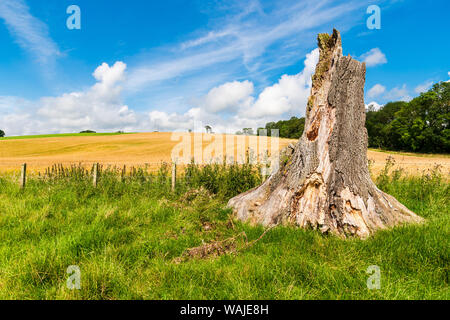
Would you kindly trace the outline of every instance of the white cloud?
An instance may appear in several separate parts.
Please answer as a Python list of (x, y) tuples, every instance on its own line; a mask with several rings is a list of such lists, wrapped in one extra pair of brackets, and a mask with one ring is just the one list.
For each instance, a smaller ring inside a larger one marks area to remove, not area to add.
[(408, 102), (413, 99), (412, 98), (409, 94), (409, 92), (406, 86), (406, 84), (405, 84), (401, 87), (396, 87), (387, 92), (385, 96), (384, 95), (385, 99), (393, 101), (404, 101)]
[(382, 105), (381, 105), (374, 101), (371, 102), (365, 105), (367, 111), (370, 107), (371, 108), (375, 111), (381, 110), (380, 109), (384, 106)]
[(251, 118), (259, 118), (267, 116), (279, 116), (285, 113), (295, 112), (298, 115), (303, 115), (305, 111), (307, 100), (310, 94), (311, 82), (311, 77), (313, 74), (319, 58), (319, 50), (316, 49), (309, 53), (306, 57), (304, 70), (296, 75), (283, 75), (279, 81), (272, 86), (265, 88), (259, 96), (254, 105), (247, 110), (242, 110), (242, 113)]
[(385, 92), (386, 88), (380, 84), (376, 84), (368, 91), (367, 95), (369, 98), (373, 98), (378, 96)]
[(0, 129), (5, 131), (6, 135), (26, 135), (35, 132), (34, 130), (40, 130), (37, 128), (40, 124), (35, 121), (35, 117), (33, 115), (36, 107), (33, 102), (19, 97), (5, 96), (0, 96)]
[(123, 79), (126, 66), (123, 62), (116, 62), (112, 67), (104, 63), (96, 69), (93, 75), (98, 81), (95, 85), (85, 92), (75, 92), (63, 95), (59, 97), (49, 97), (41, 99), (42, 106), (38, 111), (38, 115), (45, 117), (51, 125), (74, 130), (94, 128), (101, 129), (117, 129), (137, 124), (137, 118), (135, 113), (127, 108), (129, 106), (123, 105), (121, 95), (122, 90), (120, 83)]
[(55, 58), (60, 55), (59, 48), (49, 36), (47, 26), (41, 21), (30, 14), (29, 9), (23, 0), (0, 0), (0, 16), (5, 22), (11, 34), (12, 34), (19, 45), (34, 55), (38, 62), (42, 64), (47, 64), (52, 63)]
[(385, 54), (378, 48), (373, 48), (368, 52), (362, 55), (360, 58), (364, 62), (365, 62), (368, 67), (371, 67), (387, 63), (387, 60)]
[(36, 102), (29, 101), (14, 97), (0, 97), (0, 107), (7, 110), (0, 119), (0, 126), (9, 135), (49, 133), (76, 132), (85, 129), (90, 129), (102, 131), (113, 131), (122, 130), (129, 131), (139, 128), (145, 128), (147, 118), (138, 115), (123, 104), (121, 95), (122, 89), (120, 85), (124, 78), (126, 66), (123, 62), (117, 62), (112, 66), (104, 63), (96, 69), (93, 75), (98, 82), (86, 91), (67, 93), (57, 97), (45, 97)]
[(183, 57), (176, 57), (167, 61), (161, 61), (150, 63), (141, 64), (129, 72), (127, 79), (126, 88), (131, 91), (138, 91), (152, 84), (160, 84), (165, 81), (179, 77), (183, 75), (209, 67), (213, 65), (232, 60), (233, 55), (235, 57), (236, 51), (236, 47), (227, 47), (210, 52), (203, 52)]
[[(229, 82), (210, 90), (207, 95), (197, 100), (197, 106), (189, 110), (184, 114), (153, 111), (149, 114), (151, 125), (160, 130), (170, 131), (175, 130), (202, 129), (202, 125), (196, 125), (196, 123), (210, 124), (215, 132), (234, 132), (245, 127), (257, 128), (265, 125), (268, 121), (278, 120), (282, 117), (291, 115), (304, 116), (307, 102), (311, 88), (311, 77), (314, 72), (319, 56), (319, 50), (315, 49), (305, 57), (304, 69), (296, 75), (283, 75), (277, 83), (264, 89), (257, 98), (252, 97), (253, 85), (250, 81), (237, 82)], [(226, 118), (219, 115), (223, 110), (232, 113)]]
[(194, 121), (198, 116), (199, 109), (193, 108), (184, 114), (170, 113), (159, 111), (151, 111), (148, 115), (150, 122), (150, 126), (156, 130), (167, 131), (174, 131), (181, 130), (185, 131), (194, 127)]
[(415, 88), (415, 92), (418, 94), (428, 91), (433, 84), (433, 81), (428, 81), (419, 85)]
[(208, 94), (199, 101), (199, 105), (203, 107), (206, 111), (210, 112), (231, 111), (235, 110), (243, 105), (249, 105), (252, 101), (251, 95), (254, 90), (254, 86), (252, 82), (247, 80), (242, 82), (236, 81), (232, 82), (228, 82), (224, 84), (214, 88), (209, 91)]
[(28, 100), (22, 98), (11, 96), (0, 96), (0, 109), (3, 112), (13, 111), (18, 109), (20, 107), (24, 108), (22, 107), (28, 108), (32, 106), (29, 102)]
[(181, 49), (184, 50), (194, 47), (195, 47), (209, 43), (218, 41), (223, 38), (229, 36), (233, 35), (235, 32), (232, 28), (226, 30), (220, 31), (211, 31), (209, 32), (204, 36), (191, 40), (185, 42), (181, 44)]
[(109, 67), (108, 63), (104, 63), (95, 70), (93, 74), (94, 78), (98, 81), (103, 85), (107, 87), (113, 86), (114, 84), (123, 80), (124, 78), (124, 73), (126, 68), (126, 64), (118, 60), (113, 67)]

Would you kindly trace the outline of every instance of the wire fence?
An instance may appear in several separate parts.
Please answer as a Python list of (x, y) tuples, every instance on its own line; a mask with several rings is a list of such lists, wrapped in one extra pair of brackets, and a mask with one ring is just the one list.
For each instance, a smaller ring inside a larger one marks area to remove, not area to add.
[(127, 165), (119, 166), (116, 164), (102, 164), (98, 162), (89, 162), (67, 165), (61, 164), (55, 164), (42, 170), (36, 171), (30, 171), (28, 163), (24, 163), (19, 167), (14, 170), (0, 175), (12, 179), (18, 183), (21, 189), (26, 188), (27, 180), (31, 178), (49, 181), (54, 181), (62, 179), (67, 179), (82, 180), (91, 179), (93, 187), (97, 187), (102, 176), (112, 176), (116, 177), (123, 182), (128, 179), (141, 178), (144, 180), (154, 177), (162, 176), (167, 177), (171, 184), (172, 191), (174, 191), (181, 176), (186, 177), (186, 171), (193, 168), (200, 169), (209, 166), (214, 166), (224, 168), (234, 166), (249, 165), (252, 170), (257, 169), (262, 183), (269, 175), (271, 162), (253, 164), (248, 161), (243, 164), (236, 162), (226, 162), (220, 163), (214, 162), (203, 164), (197, 164), (193, 162), (190, 164), (178, 164), (175, 162), (167, 162), (161, 161), (134, 165)]

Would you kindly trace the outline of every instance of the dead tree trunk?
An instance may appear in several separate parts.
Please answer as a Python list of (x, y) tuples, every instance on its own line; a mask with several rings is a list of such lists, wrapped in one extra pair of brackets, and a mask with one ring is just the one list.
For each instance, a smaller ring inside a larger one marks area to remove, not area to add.
[(307, 107), (305, 129), (303, 135), (295, 146), (284, 150), (280, 158), (280, 169), (259, 187), (232, 198), (228, 205), (233, 208), (238, 219), (268, 226), (280, 224), (295, 224), (303, 228), (310, 227), (318, 229), (325, 233), (329, 232), (343, 236), (355, 235), (365, 239), (377, 230), (404, 223), (419, 222), (423, 220), (390, 196), (379, 190), (372, 181), (369, 173), (367, 159), (367, 132), (365, 125), (364, 87), (365, 81), (365, 64), (342, 55), (341, 37), (338, 31), (334, 30), (332, 35), (320, 34), (318, 38), (320, 57), (313, 80), (311, 92)]

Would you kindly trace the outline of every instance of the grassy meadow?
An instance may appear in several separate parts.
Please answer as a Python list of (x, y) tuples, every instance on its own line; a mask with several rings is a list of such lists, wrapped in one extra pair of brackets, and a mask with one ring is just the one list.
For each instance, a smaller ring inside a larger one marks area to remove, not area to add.
[[(156, 174), (137, 169), (122, 179), (114, 169), (105, 169), (101, 172), (98, 188), (93, 187), (88, 172), (81, 168), (43, 179), (31, 178), (25, 190), (20, 190), (15, 180), (10, 177), (0, 177), (0, 299), (449, 299), (450, 217), (449, 184), (436, 169), (418, 176), (405, 176), (400, 170), (390, 171), (388, 166), (376, 179), (378, 186), (396, 197), (409, 208), (426, 219), (426, 224), (406, 226), (379, 232), (368, 240), (344, 239), (310, 230), (302, 230), (290, 227), (279, 227), (268, 230), (234, 221), (226, 204), (230, 197), (261, 183), (258, 167), (247, 165), (189, 167), (179, 178), (176, 191), (171, 192), (169, 168), (164, 164)], [(75, 264), (81, 269), (81, 290), (72, 291), (66, 288), (67, 267)], [(373, 264), (381, 268), (381, 290), (368, 290), (366, 283), (369, 276), (366, 271)]]

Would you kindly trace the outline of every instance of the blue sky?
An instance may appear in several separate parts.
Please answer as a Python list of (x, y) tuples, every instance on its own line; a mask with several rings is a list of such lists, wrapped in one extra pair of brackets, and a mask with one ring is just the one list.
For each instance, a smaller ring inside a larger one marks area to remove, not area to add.
[[(0, 0), (0, 127), (9, 135), (68, 132), (90, 129), (101, 131), (123, 130), (127, 131), (186, 130), (200, 123), (212, 125), (216, 132), (234, 131), (241, 128), (262, 126), (269, 121), (304, 115), (305, 107), (310, 88), (310, 78), (317, 60), (316, 37), (319, 32), (331, 32), (333, 27), (341, 31), (344, 53), (367, 63), (366, 103), (383, 104), (392, 100), (410, 100), (435, 82), (449, 80), (450, 65), (448, 23), (449, 1), (390, 0), (380, 1), (282, 1), (152, 1), (130, 0), (126, 1), (86, 0)], [(81, 10), (81, 30), (69, 30), (66, 26), (67, 6), (77, 4)], [(368, 6), (374, 4), (381, 8), (381, 30), (368, 30), (366, 23)]]

